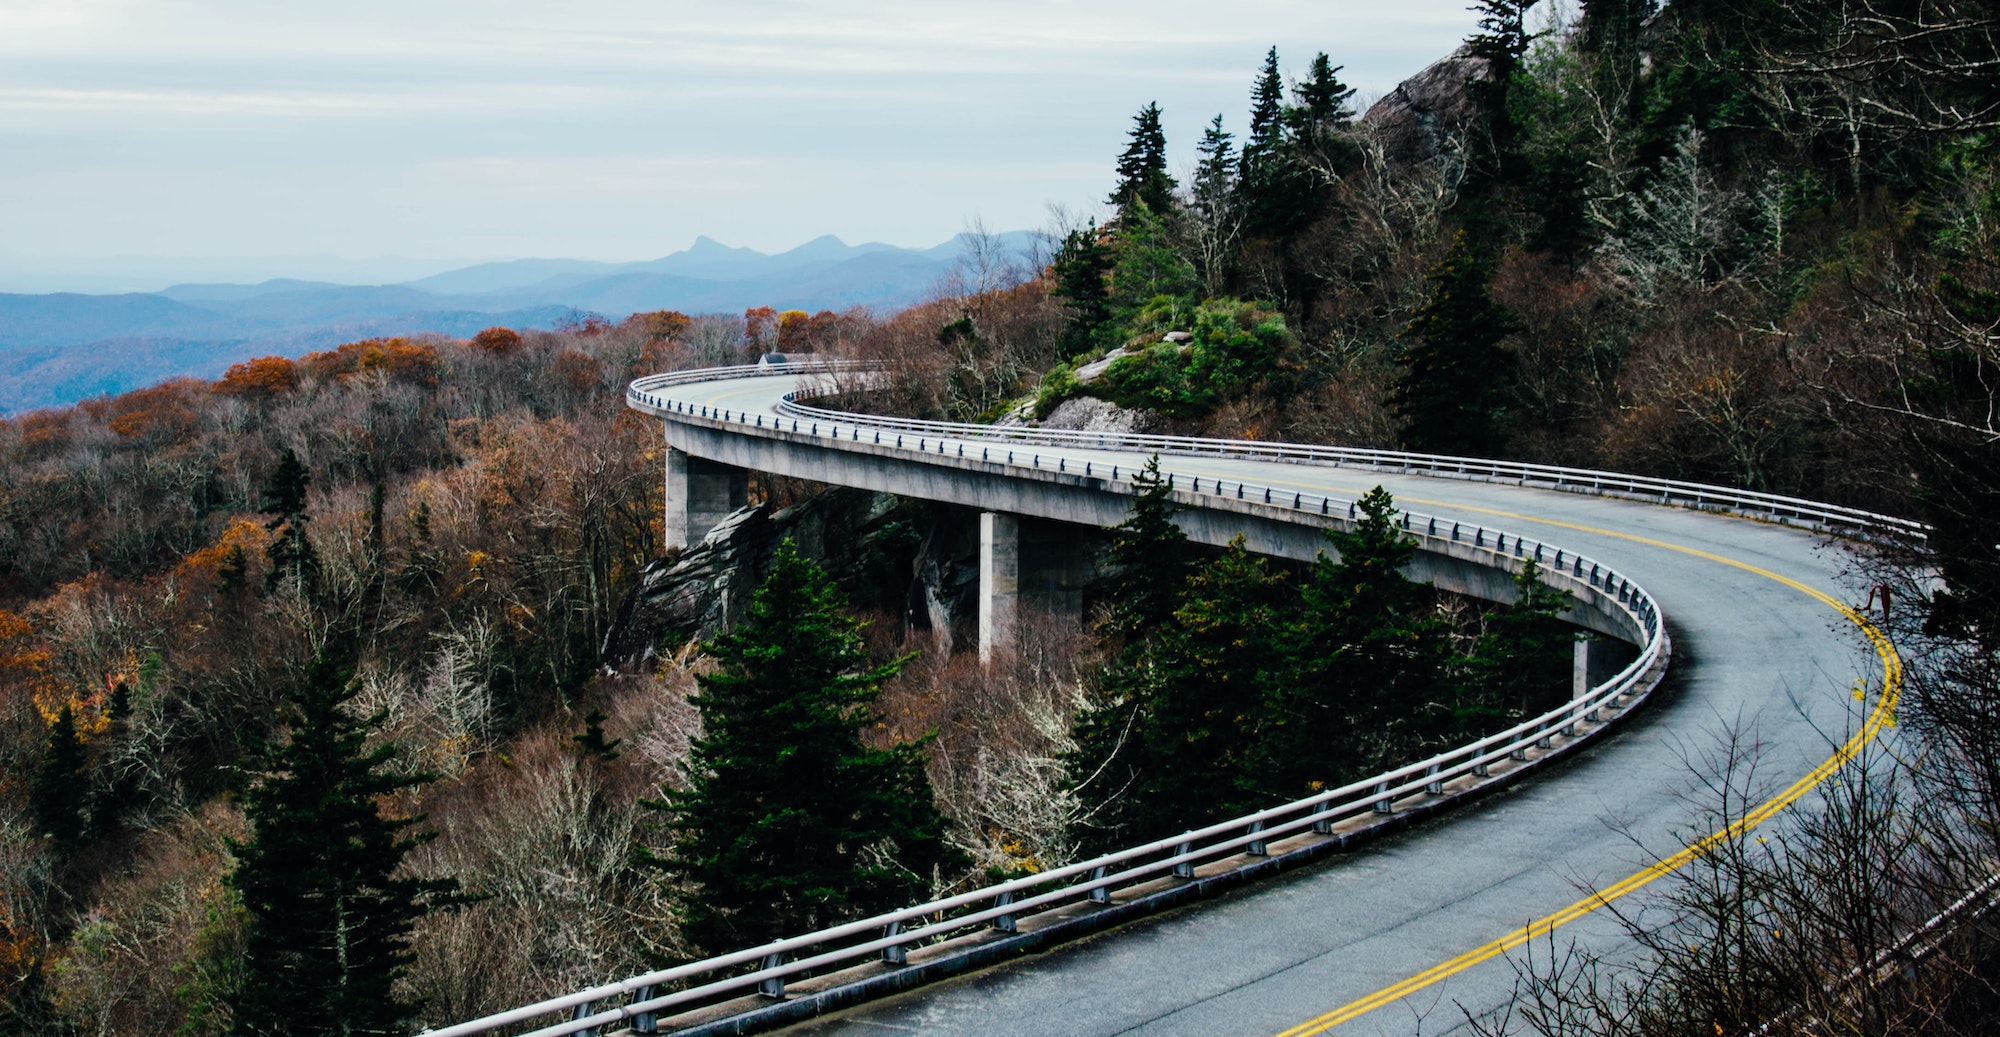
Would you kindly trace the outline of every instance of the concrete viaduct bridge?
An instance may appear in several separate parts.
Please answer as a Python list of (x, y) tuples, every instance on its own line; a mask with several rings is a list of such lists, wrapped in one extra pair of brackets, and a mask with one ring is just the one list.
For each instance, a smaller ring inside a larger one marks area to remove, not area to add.
[[(1578, 602), (1569, 618), (1618, 646), (1598, 658), (1580, 649), (1575, 700), (1505, 732), (1305, 800), (995, 887), (558, 997), (434, 1032), (439, 1037), (492, 1032), (738, 1034), (793, 1025), (798, 1033), (1003, 1035), (1441, 1033), (1509, 998), (1515, 981), (1506, 953), (1550, 934), (1616, 952), (1625, 938), (1599, 908), (1686, 863), (1716, 836), (1687, 845), (1689, 758), (1741, 728), (1762, 748), (1758, 768), (1779, 790), (1740, 824), (1757, 825), (1810, 791), (1889, 722), (1901, 669), (1890, 645), (1848, 601), (1844, 554), (1823, 535), (1921, 537), (1916, 523), (1791, 498), (1591, 471), (1391, 452), (1172, 437), (993, 428), (851, 414), (812, 406), (832, 385), (825, 365), (691, 371), (634, 381), (627, 404), (664, 422), (669, 545), (690, 544), (745, 501), (749, 469), (979, 508), (982, 653), (1011, 638), (1019, 585), (1021, 520), (1112, 526), (1127, 513), (1133, 474), (1155, 453), (1170, 476), (1190, 538), (1215, 545), (1242, 533), (1253, 552), (1306, 561), (1324, 548), (1322, 529), (1347, 525), (1351, 503), (1377, 483), (1393, 492), (1419, 550), (1411, 575), (1493, 601), (1512, 596), (1510, 577), (1530, 556)], [(1408, 828), (1410, 820), (1455, 806), (1447, 822)], [(1561, 761), (1561, 771), (1527, 783), (1516, 779)], [(1200, 910), (1159, 912), (1212, 897)], [(1332, 867), (1298, 867), (1342, 853)]]

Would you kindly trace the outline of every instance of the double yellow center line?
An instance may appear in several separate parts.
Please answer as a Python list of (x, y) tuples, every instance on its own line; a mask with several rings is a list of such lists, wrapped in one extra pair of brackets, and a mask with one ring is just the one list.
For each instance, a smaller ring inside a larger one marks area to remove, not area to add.
[(1676, 551), (1750, 572), (1785, 585), (1829, 606), (1857, 626), (1870, 641), (1883, 665), (1883, 691), (1860, 729), (1831, 756), (1791, 785), (1734, 822), (1654, 864), (1556, 912), (1408, 978), (1282, 1032), (1278, 1037), (1309, 1037), (1405, 997), (1524, 944), (1679, 869), (1721, 843), (1739, 837), (1798, 800), (1848, 762), (1892, 722), (1903, 681), (1901, 660), (1887, 636), (1864, 615), (1820, 590), (1774, 572), (1714, 553), (1653, 539), (1598, 528), (1485, 509), (1468, 509), (1608, 536)]

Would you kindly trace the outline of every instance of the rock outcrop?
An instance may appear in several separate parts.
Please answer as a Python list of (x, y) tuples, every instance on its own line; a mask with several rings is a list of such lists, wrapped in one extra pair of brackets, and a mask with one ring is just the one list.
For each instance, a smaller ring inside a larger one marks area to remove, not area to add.
[(1373, 104), (1361, 118), (1361, 125), (1382, 135), (1390, 157), (1404, 161), (1432, 161), (1444, 154), (1447, 139), (1467, 131), (1478, 120), (1478, 107), (1466, 89), (1467, 82), (1488, 77), (1488, 60), (1472, 55), (1465, 45), (1458, 50), (1417, 73)]
[(601, 648), (603, 665), (624, 672), (649, 666), (660, 651), (711, 638), (739, 619), (768, 569), (777, 545), (788, 537), (838, 579), (857, 609), (899, 615), (908, 628), (937, 630), (947, 647), (954, 633), (976, 622), (977, 556), (976, 525), (943, 506), (854, 489), (836, 488), (778, 512), (761, 505), (739, 509), (684, 553), (651, 562), (620, 606)]
[(1042, 428), (1113, 432), (1151, 432), (1161, 425), (1161, 416), (1152, 411), (1127, 409), (1105, 400), (1093, 397), (1080, 396), (1069, 399), (1058, 406), (1040, 424)]

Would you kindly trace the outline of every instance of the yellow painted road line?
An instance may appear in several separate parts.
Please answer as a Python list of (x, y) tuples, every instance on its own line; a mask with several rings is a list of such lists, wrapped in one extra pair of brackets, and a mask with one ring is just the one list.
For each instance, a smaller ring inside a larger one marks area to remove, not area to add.
[(1821, 591), (1777, 573), (1705, 551), (1628, 534), (1502, 512), (1492, 512), (1666, 548), (1729, 565), (1774, 580), (1830, 606), (1862, 630), (1874, 648), (1883, 665), (1883, 692), (1861, 728), (1830, 757), (1790, 786), (1728, 826), (1688, 846), (1677, 853), (1552, 914), (1411, 977), (1282, 1032), (1278, 1037), (1309, 1037), (1394, 1002), (1556, 929), (1675, 871), (1726, 840), (1742, 835), (1793, 803), (1848, 762), (1893, 721), (1894, 710), (1903, 684), (1901, 660), (1886, 635), (1863, 615)]

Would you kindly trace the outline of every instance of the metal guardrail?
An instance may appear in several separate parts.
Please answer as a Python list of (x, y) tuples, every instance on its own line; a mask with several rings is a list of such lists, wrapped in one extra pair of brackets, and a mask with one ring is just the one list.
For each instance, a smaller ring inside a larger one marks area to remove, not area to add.
[[(1928, 527), (1914, 520), (1793, 497), (1701, 483), (1562, 466), (1376, 449), (1145, 434), (1043, 429), (1024, 426), (997, 426), (860, 415), (809, 406), (799, 401), (834, 394), (832, 386), (789, 393), (779, 412), (808, 420), (864, 420), (873, 427), (938, 436), (999, 438), (1057, 446), (1298, 461), (1433, 476), (1499, 480), (1566, 491), (1629, 496), (1656, 503), (1697, 508), (1720, 508), (1784, 522), (1801, 522), (1832, 532), (1871, 537), (1887, 534), (1904, 539), (1924, 540)], [(848, 362), (852, 371), (874, 370), (864, 362)]]
[[(1060, 868), (736, 952), (640, 975), (425, 1033), (435, 1037), (464, 1037), (560, 1016), (527, 1037), (598, 1033), (621, 1023), (640, 1033), (655, 1032), (661, 1014), (690, 1010), (754, 992), (781, 997), (787, 982), (878, 961), (892, 967), (906, 963), (910, 950), (989, 929), (1013, 932), (1033, 916), (1111, 902), (1120, 892), (1165, 881), (1192, 880), (1198, 867), (1240, 857), (1264, 857), (1273, 841), (1315, 833), (1330, 838), (1337, 824), (1394, 812), (1399, 802), (1433, 802), (1465, 794), (1489, 777), (1591, 735), (1644, 700), (1672, 648), (1658, 606), (1645, 590), (1600, 562), (1517, 534), (1405, 511), (1400, 524), (1421, 544), (1512, 573), (1532, 557), (1545, 566), (1549, 581), (1597, 607), (1622, 614), (1642, 641), (1638, 658), (1612, 678), (1564, 706), (1444, 753), (1296, 801)], [(708, 369), (641, 378), (628, 389), (628, 404), (680, 420), (834, 441), (884, 447), (971, 461), (966, 448), (980, 449), (983, 461), (1055, 473), (1129, 488), (1133, 469), (1115, 465), (1100, 474), (1094, 461), (1072, 471), (1069, 458), (1040, 456), (1034, 445), (1293, 459), (1332, 464), (1392, 465), (1403, 471), (1579, 485), (1580, 477), (1610, 493), (1657, 487), (1661, 496), (1742, 508), (1753, 501), (1782, 503), (1780, 514), (1826, 526), (1851, 525), (1877, 535), (1922, 528), (1902, 520), (1781, 497), (1580, 470), (1391, 452), (1177, 437), (1009, 428), (874, 417), (804, 406), (790, 393), (776, 416), (667, 400), (655, 391), (677, 384), (770, 374), (867, 373), (874, 366), (851, 361)], [(1237, 481), (1166, 472), (1179, 497), (1222, 496), (1336, 525), (1353, 520), (1355, 502)], [(996, 442), (1030, 446), (995, 458)]]

